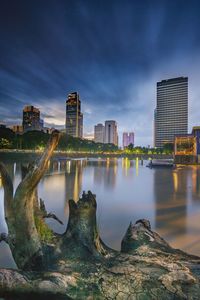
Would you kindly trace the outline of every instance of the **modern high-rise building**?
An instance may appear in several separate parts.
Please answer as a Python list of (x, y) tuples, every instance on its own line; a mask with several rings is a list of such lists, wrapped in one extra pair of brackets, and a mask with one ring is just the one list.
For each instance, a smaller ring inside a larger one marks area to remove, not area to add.
[(157, 114), (157, 110), (155, 107), (154, 112), (154, 117), (153, 132), (153, 144), (155, 148), (156, 146), (156, 126)]
[(134, 132), (131, 132), (127, 133), (129, 132), (124, 132), (123, 135), (123, 147), (124, 149), (130, 145), (131, 144), (135, 145), (134, 144)]
[(129, 144), (133, 144), (134, 146), (134, 132), (129, 132)]
[(83, 136), (83, 115), (81, 112), (81, 102), (79, 98), (79, 94), (77, 92), (73, 92), (68, 95), (68, 98), (66, 102), (66, 134), (70, 135), (70, 136), (82, 138)]
[(107, 143), (111, 143), (115, 145), (118, 145), (118, 138), (117, 125), (116, 121), (112, 120), (107, 120), (109, 121), (105, 121), (105, 137), (104, 142)]
[(157, 82), (157, 104), (154, 117), (154, 121), (155, 141), (154, 140), (155, 147), (162, 147), (166, 143), (170, 143), (174, 142), (174, 137), (179, 134), (187, 134), (188, 130), (188, 77), (178, 77)]
[(104, 134), (105, 128), (103, 124), (100, 123), (94, 126), (94, 141), (97, 143), (104, 143)]
[(37, 108), (33, 106), (25, 106), (23, 110), (23, 123), (22, 121), (23, 130), (24, 132), (28, 131), (37, 130), (41, 130), (40, 114), (40, 110)]

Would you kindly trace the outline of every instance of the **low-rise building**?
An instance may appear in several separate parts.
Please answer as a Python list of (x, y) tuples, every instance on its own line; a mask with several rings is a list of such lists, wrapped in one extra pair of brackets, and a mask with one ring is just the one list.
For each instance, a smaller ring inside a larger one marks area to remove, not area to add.
[(197, 127), (193, 127), (192, 132), (191, 134), (183, 135), (179, 135), (175, 136), (174, 149), (174, 153), (175, 163), (179, 164), (190, 163), (200, 163), (200, 126), (195, 126)]
[(11, 129), (17, 134), (23, 134), (23, 126), (21, 125), (13, 125)]

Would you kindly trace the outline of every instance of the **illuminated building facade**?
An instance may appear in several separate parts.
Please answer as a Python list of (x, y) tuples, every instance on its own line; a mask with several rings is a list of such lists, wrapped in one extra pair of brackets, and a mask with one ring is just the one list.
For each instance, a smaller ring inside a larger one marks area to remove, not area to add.
[(159, 148), (163, 147), (165, 143), (174, 143), (174, 137), (179, 134), (184, 135), (188, 133), (188, 77), (178, 77), (157, 82), (157, 104), (154, 117), (155, 143), (155, 147)]
[(105, 138), (104, 142), (106, 143), (110, 143), (116, 145), (117, 147), (118, 143), (118, 137), (117, 126), (117, 122), (113, 120), (107, 120), (109, 121), (105, 121)]
[(183, 136), (176, 136), (175, 139), (175, 155), (191, 155), (195, 156), (196, 154), (196, 138), (191, 134)]
[(196, 138), (196, 147), (197, 155), (200, 155), (200, 126), (195, 126), (194, 128), (193, 126), (192, 133)]
[(127, 133), (129, 132), (124, 132), (123, 135), (123, 148), (125, 149), (127, 147), (131, 144), (134, 146), (134, 132), (131, 132)]
[(33, 106), (25, 106), (23, 110), (23, 122), (22, 124), (24, 133), (25, 132), (35, 130), (41, 130), (40, 110), (37, 108)]
[(104, 134), (105, 128), (103, 124), (98, 124), (94, 126), (94, 141), (97, 143), (104, 143)]
[(174, 148), (175, 162), (178, 163), (195, 163), (200, 162), (200, 126), (196, 127), (193, 127), (192, 133), (191, 134), (183, 135), (177, 135), (175, 138)]
[(67, 134), (74, 137), (82, 138), (83, 136), (83, 115), (81, 112), (81, 102), (79, 98), (79, 94), (77, 92), (73, 92), (68, 95), (68, 98), (66, 102), (66, 134)]

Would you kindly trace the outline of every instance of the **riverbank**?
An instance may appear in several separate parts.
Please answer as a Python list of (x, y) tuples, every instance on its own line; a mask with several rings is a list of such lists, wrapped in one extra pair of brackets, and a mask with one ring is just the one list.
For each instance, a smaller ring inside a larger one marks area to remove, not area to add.
[[(102, 153), (80, 152), (73, 152), (59, 151), (55, 151), (52, 157), (53, 159), (58, 160), (76, 158), (124, 158), (135, 159), (137, 158), (141, 160), (156, 159), (172, 159), (174, 155), (158, 154), (138, 154), (116, 153)], [(11, 160), (15, 159), (24, 160), (24, 159), (29, 160), (33, 160), (40, 156), (42, 152), (41, 151), (29, 150), (0, 150), (0, 159), (1, 161), (6, 160)]]

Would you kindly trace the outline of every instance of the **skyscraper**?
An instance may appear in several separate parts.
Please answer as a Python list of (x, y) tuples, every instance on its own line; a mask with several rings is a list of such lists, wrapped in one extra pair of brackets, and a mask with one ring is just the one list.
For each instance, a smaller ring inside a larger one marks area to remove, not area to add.
[(129, 132), (124, 132), (123, 135), (123, 148), (125, 148), (129, 146), (131, 144), (135, 145), (134, 144), (134, 132), (131, 132), (127, 133)]
[(109, 121), (105, 121), (105, 138), (104, 142), (107, 143), (111, 143), (115, 145), (118, 145), (118, 140), (117, 125), (116, 121), (112, 120), (107, 120)]
[(40, 115), (40, 110), (37, 108), (33, 106), (25, 106), (23, 110), (23, 121), (22, 126), (23, 124), (23, 130), (24, 132), (34, 130), (41, 130)]
[(133, 144), (134, 146), (134, 132), (129, 132), (129, 144)]
[(188, 77), (178, 77), (157, 82), (157, 105), (154, 117), (155, 141), (155, 147), (163, 147), (164, 144), (174, 142), (174, 136), (180, 134), (187, 134), (188, 128)]
[(68, 95), (68, 98), (66, 102), (66, 134), (76, 137), (82, 138), (83, 136), (83, 115), (81, 112), (81, 102), (79, 99), (79, 95), (77, 92), (73, 92)]
[(155, 107), (154, 112), (154, 117), (153, 132), (153, 142), (155, 148), (156, 146), (156, 125), (157, 121), (156, 123), (157, 117), (157, 110)]
[(94, 126), (94, 141), (97, 143), (104, 143), (104, 134), (105, 128), (103, 124), (98, 124)]

